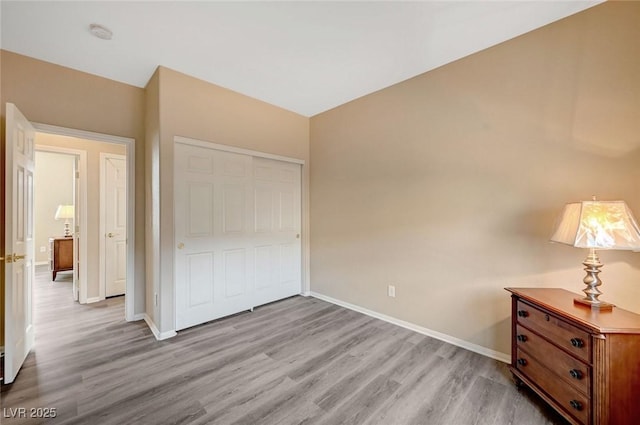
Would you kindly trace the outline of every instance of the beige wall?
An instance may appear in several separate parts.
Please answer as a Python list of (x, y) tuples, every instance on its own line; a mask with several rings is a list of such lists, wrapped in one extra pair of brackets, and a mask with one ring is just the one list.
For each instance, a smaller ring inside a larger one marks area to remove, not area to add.
[[(12, 102), (23, 112), (30, 121), (70, 128), (131, 138), (135, 139), (136, 177), (136, 193), (142, 194), (144, 190), (144, 90), (139, 88), (117, 82), (2, 50), (1, 54), (0, 109), (0, 135), (2, 156), (5, 151), (5, 102)], [(136, 214), (135, 226), (136, 240), (135, 252), (138, 259), (135, 271), (136, 281), (135, 304), (135, 313), (141, 313), (145, 311), (144, 292), (144, 217), (145, 205), (143, 196), (137, 196), (135, 208)], [(0, 167), (0, 187), (4, 188), (4, 155)], [(4, 252), (4, 227), (0, 231), (0, 251)], [(0, 292), (4, 293), (4, 273), (2, 273)], [(4, 193), (1, 193), (1, 202), (4, 203)]]
[[(64, 236), (64, 220), (55, 220), (55, 214), (59, 205), (73, 205), (74, 179), (74, 171), (75, 157), (71, 155), (49, 152), (35, 151), (34, 192), (34, 219), (35, 223), (34, 232), (35, 262), (48, 264), (49, 254), (49, 236)], [(69, 220), (71, 232), (73, 230), (73, 220)]]
[[(80, 259), (80, 264), (87, 266), (87, 299), (99, 298), (99, 270), (100, 236), (99, 232), (100, 214), (100, 153), (126, 154), (126, 147), (123, 145), (86, 140), (70, 137), (40, 133), (36, 133), (36, 142), (37, 146), (54, 146), (85, 151), (87, 155), (87, 251), (87, 259)], [(36, 171), (39, 166), (36, 162)]]
[[(167, 332), (175, 329), (173, 296), (174, 292), (173, 261), (174, 244), (173, 235), (173, 156), (174, 136), (178, 135), (243, 148), (302, 159), (309, 161), (309, 119), (302, 116), (163, 67), (158, 69), (158, 87), (153, 89), (158, 91), (159, 101), (159, 145), (160, 165), (159, 172), (160, 202), (151, 213), (151, 217), (159, 217), (159, 232), (148, 249), (157, 249), (160, 257), (154, 257), (153, 267), (159, 273), (154, 284), (160, 295), (160, 317), (155, 320), (161, 332)], [(308, 180), (307, 167), (303, 167), (303, 193), (307, 194)], [(158, 190), (154, 185), (150, 190)]]
[[(504, 286), (562, 287), (575, 291), (583, 289), (581, 262), (586, 255), (582, 250), (548, 243), (555, 217), (566, 202), (589, 199), (593, 193), (603, 199), (623, 199), (640, 215), (640, 135), (640, 44), (631, 40), (640, 40), (640, 3), (608, 3), (311, 118), (311, 290), (458, 338), (497, 353), (509, 353), (510, 300)], [(601, 253), (605, 299), (640, 313), (640, 254), (611, 251)], [(396, 285), (396, 298), (386, 297), (388, 283)]]

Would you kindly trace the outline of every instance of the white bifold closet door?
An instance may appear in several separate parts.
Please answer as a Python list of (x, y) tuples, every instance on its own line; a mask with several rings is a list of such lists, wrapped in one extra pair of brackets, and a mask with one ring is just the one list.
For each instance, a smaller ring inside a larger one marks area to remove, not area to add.
[(174, 178), (176, 321), (176, 329), (179, 330), (300, 293), (301, 289), (301, 245), (300, 241), (301, 215), (301, 168), (299, 164), (261, 158), (176, 142)]

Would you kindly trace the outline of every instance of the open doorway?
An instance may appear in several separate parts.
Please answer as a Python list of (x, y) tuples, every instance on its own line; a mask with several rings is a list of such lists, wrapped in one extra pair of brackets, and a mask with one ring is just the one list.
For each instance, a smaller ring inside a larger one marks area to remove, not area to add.
[(77, 202), (79, 185), (75, 182), (80, 159), (79, 152), (73, 152), (66, 149), (60, 150), (54, 146), (37, 146), (35, 153), (34, 192), (34, 222), (35, 265), (38, 270), (46, 270), (50, 281), (55, 282), (60, 279), (72, 281), (71, 295), (74, 301), (78, 301), (78, 244), (75, 238)]
[[(131, 186), (126, 178), (131, 159), (129, 153), (132, 147), (126, 140), (115, 137), (35, 124), (36, 130), (36, 150), (74, 156), (77, 168), (71, 173), (75, 186), (75, 197), (74, 202), (76, 214), (72, 227), (76, 258), (73, 274), (78, 280), (78, 300), (81, 304), (101, 301), (107, 297), (127, 294), (129, 279), (133, 275), (132, 266), (128, 261), (130, 252), (129, 245), (131, 228), (128, 224), (130, 193)], [(126, 297), (125, 317), (131, 317), (128, 312), (133, 310), (133, 290), (130, 297)], [(111, 159), (110, 164), (116, 163), (118, 168), (105, 171), (105, 158)], [(117, 282), (119, 286), (116, 290), (107, 288), (109, 279)], [(108, 217), (107, 224), (112, 227), (105, 227), (104, 217)], [(41, 245), (36, 245), (36, 251), (42, 250)], [(105, 195), (105, 188), (112, 193)], [(36, 162), (36, 172), (40, 168)], [(51, 261), (46, 265), (51, 269)], [(109, 181), (105, 187), (105, 179)], [(118, 226), (116, 232), (113, 225)]]

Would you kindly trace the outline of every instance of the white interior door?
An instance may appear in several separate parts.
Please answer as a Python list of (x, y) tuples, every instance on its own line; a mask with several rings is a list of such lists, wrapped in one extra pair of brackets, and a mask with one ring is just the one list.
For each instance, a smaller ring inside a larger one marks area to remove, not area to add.
[(5, 200), (6, 211), (5, 232), (5, 356), (4, 383), (13, 382), (34, 343), (34, 331), (32, 317), (32, 286), (34, 273), (33, 208), (34, 141), (35, 130), (14, 104), (6, 103), (6, 177)]
[(72, 287), (73, 297), (75, 301), (79, 301), (79, 274), (80, 266), (79, 262), (80, 257), (79, 253), (80, 229), (80, 208), (78, 207), (80, 204), (80, 186), (79, 163), (80, 160), (78, 156), (74, 156), (74, 165), (73, 174), (74, 178), (73, 195), (74, 212), (73, 227), (73, 280)]
[(127, 251), (127, 216), (126, 193), (127, 181), (125, 156), (112, 154), (104, 154), (103, 158), (104, 174), (104, 182), (102, 186), (104, 191), (104, 203), (101, 207), (101, 212), (104, 216), (104, 270), (105, 292), (106, 297), (125, 294), (127, 269), (126, 263)]

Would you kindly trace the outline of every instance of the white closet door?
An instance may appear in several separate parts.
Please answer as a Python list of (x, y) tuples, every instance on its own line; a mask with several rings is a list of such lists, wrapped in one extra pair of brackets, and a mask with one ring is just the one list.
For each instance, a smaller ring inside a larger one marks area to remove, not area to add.
[(175, 242), (176, 327), (179, 330), (300, 293), (301, 289), (301, 165), (179, 143), (175, 144), (174, 194)]
[(251, 211), (253, 207), (251, 185), (252, 174), (251, 157), (177, 143), (175, 147), (175, 246), (176, 329), (181, 329), (251, 308), (253, 304), (252, 270), (253, 254), (250, 235)]
[(214, 237), (209, 242), (214, 249), (214, 290), (215, 310), (213, 317), (217, 318), (253, 308), (253, 276), (252, 269), (253, 257), (251, 235), (252, 185), (251, 156), (215, 151), (214, 167), (218, 170), (214, 175)]
[(296, 164), (261, 158), (253, 158), (254, 186), (254, 221), (255, 293), (255, 304), (259, 305), (301, 293), (301, 166)]

